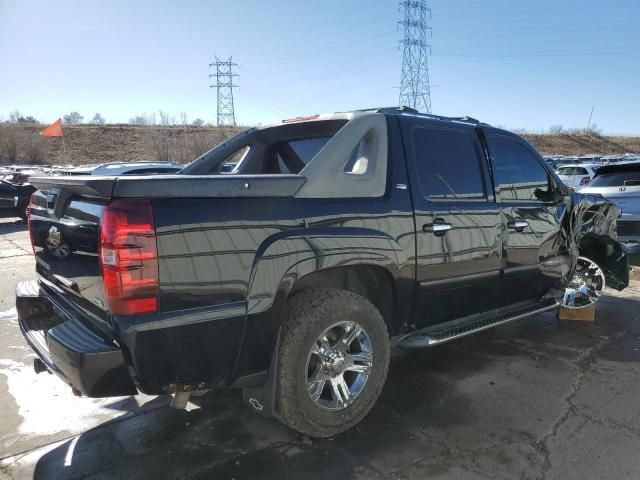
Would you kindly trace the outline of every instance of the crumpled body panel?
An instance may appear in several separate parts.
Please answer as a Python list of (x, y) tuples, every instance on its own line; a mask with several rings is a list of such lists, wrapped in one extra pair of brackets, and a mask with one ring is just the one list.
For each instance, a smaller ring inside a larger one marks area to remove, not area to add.
[(565, 277), (565, 282), (571, 278), (575, 270), (579, 255), (589, 257), (603, 269), (609, 287), (621, 290), (627, 286), (629, 281), (629, 271), (627, 250), (625, 246), (617, 242), (616, 223), (621, 211), (615, 204), (601, 196), (580, 194), (573, 192), (568, 200), (571, 204), (570, 213), (563, 223), (561, 235), (563, 243), (570, 258), (570, 268)]

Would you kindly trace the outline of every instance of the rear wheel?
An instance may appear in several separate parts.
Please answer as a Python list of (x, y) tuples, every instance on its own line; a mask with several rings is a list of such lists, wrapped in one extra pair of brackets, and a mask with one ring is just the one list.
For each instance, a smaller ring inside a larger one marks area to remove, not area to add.
[(281, 330), (277, 392), (277, 410), (282, 421), (295, 430), (314, 437), (327, 437), (347, 430), (362, 420), (370, 410), (379, 396), (386, 379), (390, 355), (389, 338), (384, 321), (378, 310), (366, 299), (353, 293), (334, 289), (310, 289), (295, 294), (289, 302), (283, 326)]

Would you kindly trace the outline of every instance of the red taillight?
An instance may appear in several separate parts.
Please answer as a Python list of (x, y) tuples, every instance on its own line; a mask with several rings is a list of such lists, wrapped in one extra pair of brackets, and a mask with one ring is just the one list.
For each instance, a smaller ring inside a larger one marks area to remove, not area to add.
[(585, 176), (587, 177), (582, 177), (580, 181), (580, 185), (585, 185), (589, 182), (590, 178), (589, 176)]
[(29, 206), (27, 212), (27, 221), (29, 236), (32, 248), (33, 253), (35, 256), (35, 244), (31, 224), (32, 206), (32, 204), (33, 206), (35, 193), (30, 196)]
[(156, 235), (151, 204), (148, 200), (116, 200), (106, 206), (101, 216), (100, 237), (100, 260), (104, 289), (105, 308), (114, 315), (131, 315), (156, 312), (158, 308), (158, 268)]

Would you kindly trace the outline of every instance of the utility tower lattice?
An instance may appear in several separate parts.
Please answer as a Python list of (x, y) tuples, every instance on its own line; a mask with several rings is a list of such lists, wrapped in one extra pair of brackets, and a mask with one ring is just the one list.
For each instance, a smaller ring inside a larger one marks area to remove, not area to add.
[(403, 0), (398, 3), (404, 10), (404, 20), (398, 23), (404, 27), (404, 38), (400, 42), (403, 49), (403, 58), (399, 99), (399, 106), (407, 106), (424, 113), (431, 113), (430, 87), (427, 56), (431, 53), (431, 47), (427, 40), (427, 31), (431, 37), (431, 28), (427, 25), (431, 18), (431, 11), (426, 4), (426, 0)]
[(210, 68), (215, 66), (216, 70), (214, 74), (209, 74), (209, 78), (216, 78), (216, 83), (209, 86), (217, 89), (217, 126), (228, 125), (236, 126), (236, 122), (234, 106), (233, 88), (238, 87), (234, 83), (234, 78), (239, 76), (233, 72), (233, 67), (238, 65), (232, 62), (232, 56), (227, 60), (220, 60), (216, 55), (215, 62), (209, 64)]

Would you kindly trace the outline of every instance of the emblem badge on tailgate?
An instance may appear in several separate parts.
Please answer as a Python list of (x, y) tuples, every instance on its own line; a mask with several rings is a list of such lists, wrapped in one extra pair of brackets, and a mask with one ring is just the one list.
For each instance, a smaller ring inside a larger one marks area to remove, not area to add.
[(61, 235), (56, 226), (52, 226), (49, 230), (48, 234), (48, 238), (47, 241), (54, 246), (59, 246), (61, 242)]

